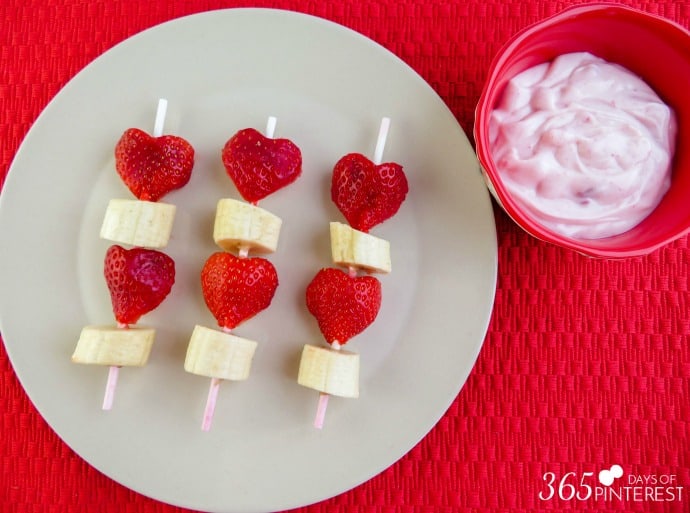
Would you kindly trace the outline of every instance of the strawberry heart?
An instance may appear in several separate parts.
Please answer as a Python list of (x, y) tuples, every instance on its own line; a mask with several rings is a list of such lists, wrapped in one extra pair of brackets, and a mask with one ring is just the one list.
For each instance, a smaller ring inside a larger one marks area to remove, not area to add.
[(126, 130), (116, 145), (115, 154), (116, 170), (125, 184), (138, 199), (148, 201), (157, 201), (171, 191), (182, 187), (189, 182), (194, 162), (194, 149), (187, 141), (180, 137), (168, 135), (155, 138), (143, 131), (135, 128)]
[(272, 300), (278, 285), (278, 278), (276, 270), (269, 260), (261, 258), (240, 258), (230, 253), (218, 252), (210, 256), (202, 269), (201, 280), (203, 295), (207, 306), (218, 322), (221, 327), (231, 329), (268, 307)]
[(222, 151), (222, 161), (229, 176), (233, 181), (241, 196), (247, 201), (255, 203), (272, 193), (295, 181), (301, 175), (302, 158), (300, 149), (288, 139), (272, 139), (266, 137), (255, 129), (249, 128), (240, 131), (227, 141)]
[(367, 232), (374, 226), (390, 218), (398, 211), (408, 192), (408, 183), (401, 166), (395, 163), (385, 163), (376, 165), (364, 156), (355, 152), (344, 156), (336, 164), (333, 170), (331, 189), (331, 197), (333, 201), (352, 227), (363, 232)]
[(141, 316), (156, 308), (168, 295), (175, 281), (175, 263), (168, 255), (159, 251), (141, 248), (125, 249), (117, 245), (113, 245), (106, 252), (104, 264), (104, 275), (110, 294), (114, 313), (117, 321), (123, 324), (135, 324)]
[(352, 277), (340, 270), (333, 268), (324, 268), (317, 273), (306, 289), (306, 301), (308, 309), (316, 319), (320, 329), (327, 342), (331, 344), (337, 341), (341, 346), (361, 332), (375, 320), (381, 305), (381, 283), (372, 276)]

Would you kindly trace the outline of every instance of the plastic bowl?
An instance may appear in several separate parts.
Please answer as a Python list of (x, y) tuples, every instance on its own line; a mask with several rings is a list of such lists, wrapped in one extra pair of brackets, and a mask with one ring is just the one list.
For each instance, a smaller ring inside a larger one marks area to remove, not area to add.
[[(686, 144), (690, 127), (690, 95), (688, 89), (690, 82), (690, 32), (681, 26), (663, 18), (631, 8), (612, 4), (587, 4), (570, 8), (522, 30), (503, 46), (494, 60), (477, 106), (474, 130), (477, 155), (488, 186), (496, 200), (513, 220), (531, 235), (543, 240), (593, 257), (620, 258), (646, 254), (690, 232), (690, 145)], [(654, 211), (638, 225), (624, 233), (606, 238), (586, 240), (569, 238), (554, 232), (536, 221), (513, 200), (503, 185), (492, 158), (489, 143), (489, 119), (508, 81), (527, 68), (552, 60), (559, 54), (587, 51), (608, 61), (620, 64), (645, 80), (667, 104), (675, 110), (678, 123), (677, 143), (673, 163), (671, 188)]]

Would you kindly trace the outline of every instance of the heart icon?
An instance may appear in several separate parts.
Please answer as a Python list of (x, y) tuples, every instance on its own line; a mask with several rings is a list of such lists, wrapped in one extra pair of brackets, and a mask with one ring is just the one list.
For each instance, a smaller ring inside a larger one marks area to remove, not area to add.
[(406, 177), (401, 166), (395, 163), (385, 163), (376, 165), (364, 156), (357, 153), (352, 153), (344, 156), (336, 164), (333, 170), (331, 189), (331, 198), (351, 226), (360, 231), (367, 232), (374, 226), (381, 223), (391, 217), (398, 211), (408, 192), (408, 185)]
[(619, 465), (611, 465), (610, 469), (604, 469), (599, 472), (598, 477), (600, 483), (605, 486), (610, 486), (614, 483), (615, 479), (619, 478), (623, 476), (623, 468)]
[(269, 306), (272, 300), (278, 285), (278, 278), (276, 270), (271, 262), (262, 258), (241, 258), (227, 252), (218, 252), (211, 255), (207, 260), (202, 270), (201, 277), (202, 290), (205, 301), (209, 309), (216, 319), (221, 327), (232, 329)]
[(306, 299), (308, 310), (317, 320), (319, 327), (327, 342), (331, 344), (337, 341), (341, 345), (347, 343), (351, 338), (360, 333), (375, 320), (381, 305), (381, 283), (372, 276), (353, 277), (338, 269), (332, 268), (324, 268), (319, 271), (306, 288)]
[(126, 130), (116, 145), (115, 154), (116, 170), (125, 184), (138, 199), (148, 201), (157, 201), (171, 191), (182, 187), (187, 184), (190, 179), (194, 161), (194, 150), (190, 143), (180, 137), (169, 135), (154, 138), (140, 129), (132, 128)]
[(255, 203), (272, 193), (295, 181), (301, 175), (302, 165), (302, 158), (300, 149), (288, 139), (273, 139), (266, 137), (255, 129), (248, 128), (239, 131), (226, 142), (222, 151), (222, 161), (229, 177), (233, 180), (241, 196), (247, 201)]

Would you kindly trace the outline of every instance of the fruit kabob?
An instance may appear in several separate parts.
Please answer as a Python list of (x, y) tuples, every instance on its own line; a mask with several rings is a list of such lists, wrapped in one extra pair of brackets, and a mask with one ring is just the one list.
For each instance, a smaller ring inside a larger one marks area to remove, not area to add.
[(221, 156), (225, 169), (244, 201), (228, 198), (220, 199), (217, 205), (213, 234), (214, 241), (223, 251), (213, 253), (206, 261), (201, 272), (202, 293), (207, 306), (216, 319), (221, 330), (196, 325), (190, 339), (184, 365), (185, 371), (211, 379), (201, 427), (205, 432), (210, 429), (220, 386), (222, 380), (242, 381), (248, 379), (257, 342), (232, 334), (234, 329), (269, 306), (278, 286), (278, 276), (274, 266), (269, 260), (258, 256), (250, 257), (250, 253), (264, 255), (276, 252), (282, 219), (257, 205), (260, 200), (295, 181), (301, 174), (302, 158), (300, 149), (290, 140), (273, 138), (277, 119), (269, 116), (265, 136), (254, 128), (245, 128), (234, 134), (223, 147)]
[(381, 303), (381, 283), (372, 273), (391, 273), (390, 242), (370, 234), (368, 230), (391, 217), (398, 211), (408, 192), (408, 184), (402, 166), (393, 162), (381, 163), (391, 119), (383, 117), (372, 161), (360, 153), (350, 153), (341, 158), (334, 166), (331, 185), (331, 198), (349, 224), (330, 222), (330, 231), (332, 260), (337, 266), (346, 268), (347, 272), (337, 268), (321, 268), (306, 288), (306, 302), (309, 312), (316, 318), (320, 330), (329, 347), (306, 344), (303, 349), (297, 381), (301, 385), (319, 391), (319, 399), (314, 425), (318, 429), (323, 427), (329, 395), (353, 398), (359, 397), (359, 354), (341, 349), (349, 340), (366, 329), (377, 317)]
[[(152, 135), (137, 128), (128, 128), (115, 146), (115, 167), (123, 182), (137, 199), (113, 199), (108, 202), (99, 237), (116, 243), (106, 250), (104, 262), (104, 275), (110, 295), (117, 326), (86, 326), (82, 330), (72, 357), (74, 363), (106, 365), (110, 367), (102, 407), (108, 411), (112, 406), (120, 368), (124, 366), (146, 366), (155, 337), (155, 329), (136, 325), (142, 316), (158, 307), (170, 292), (175, 281), (175, 264), (172, 258), (158, 250), (167, 246), (172, 228), (176, 209), (175, 205), (157, 201), (168, 193), (188, 184), (194, 164), (194, 150), (191, 144), (181, 137), (162, 134), (167, 110), (167, 100), (160, 98)], [(127, 249), (119, 244), (132, 247)]]

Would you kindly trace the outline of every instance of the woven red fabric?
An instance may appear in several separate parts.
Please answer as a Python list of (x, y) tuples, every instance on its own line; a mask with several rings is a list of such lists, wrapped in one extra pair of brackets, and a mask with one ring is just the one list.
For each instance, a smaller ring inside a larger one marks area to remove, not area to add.
[[(445, 416), (424, 440), (396, 464), (358, 488), (300, 511), (337, 513), (341, 511), (410, 512), (527, 512), (536, 510), (690, 512), (690, 247), (684, 238), (646, 257), (619, 262), (593, 260), (531, 239), (496, 208), (499, 249), (499, 280), (494, 313), (483, 348), (470, 378)], [(434, 87), (470, 135), (475, 106), (492, 57), (504, 41), (521, 28), (577, 2), (497, 0), (397, 0), (324, 2), (317, 0), (292, 0), (245, 2), (190, 0), (135, 2), (119, 0), (4, 0), (0, 5), (0, 185), (29, 126), (60, 88), (86, 64), (120, 41), (148, 27), (184, 15), (217, 8), (249, 5), (294, 9), (338, 22), (376, 40), (407, 62)], [(3, 346), (0, 357), (0, 510), (7, 512), (170, 512), (183, 510), (153, 501), (118, 485), (89, 466), (61, 442), (32, 407), (13, 372)], [(544, 500), (552, 472), (555, 485), (579, 484), (580, 475), (613, 463), (623, 463), (629, 472), (640, 475), (673, 475), (684, 493), (680, 501)], [(624, 1), (690, 27), (690, 1)], [(570, 472), (573, 481), (559, 481)]]

